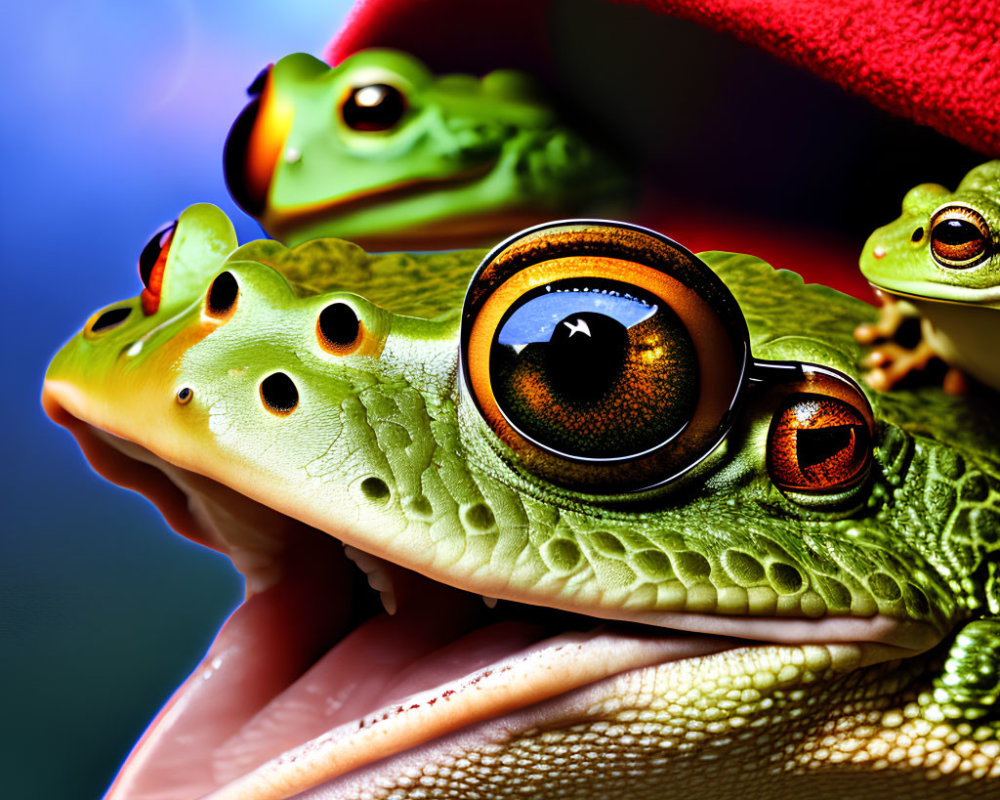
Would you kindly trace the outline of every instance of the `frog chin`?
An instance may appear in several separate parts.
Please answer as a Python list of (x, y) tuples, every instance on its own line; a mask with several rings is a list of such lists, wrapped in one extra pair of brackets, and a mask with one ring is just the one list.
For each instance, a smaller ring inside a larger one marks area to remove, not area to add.
[[(277, 799), (295, 796), (327, 798), (354, 796), (352, 788), (406, 765), (408, 759), (474, 741), (480, 753), (540, 724), (570, 726), (586, 720), (594, 709), (642, 686), (668, 686), (694, 671), (754, 675), (769, 664), (782, 664), (786, 685), (842, 674), (865, 665), (920, 652), (939, 638), (925, 627), (904, 625), (885, 619), (772, 620), (685, 614), (650, 616), (647, 626), (503, 601), (494, 603), (342, 544), (339, 530), (317, 531), (206, 477), (178, 467), (153, 452), (72, 416), (49, 390), (42, 398), (48, 415), (74, 434), (91, 464), (103, 477), (150, 498), (177, 532), (229, 556), (247, 580), (247, 597), (222, 627), (205, 657), (162, 709), (127, 759), (105, 800)], [(378, 594), (394, 614), (380, 609)]]

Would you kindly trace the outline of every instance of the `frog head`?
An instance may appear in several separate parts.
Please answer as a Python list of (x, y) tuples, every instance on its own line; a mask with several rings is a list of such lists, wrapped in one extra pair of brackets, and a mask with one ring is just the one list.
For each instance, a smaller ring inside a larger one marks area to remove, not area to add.
[(995, 303), (1000, 300), (1000, 161), (990, 161), (970, 171), (953, 193), (940, 184), (922, 184), (910, 190), (904, 197), (901, 216), (893, 222), (875, 231), (864, 246), (860, 262), (862, 273), (876, 288), (887, 289), (897, 294), (962, 303)]
[[(714, 673), (720, 696), (708, 702), (703, 678), (675, 703), (699, 720), (735, 691), (754, 715), (769, 704), (860, 667), (923, 652), (990, 601), (980, 581), (998, 521), (997, 430), (989, 413), (960, 425), (957, 401), (937, 393), (878, 395), (859, 388), (853, 328), (871, 307), (744, 255), (690, 253), (665, 238), (632, 226), (585, 222), (544, 227), (515, 237), (490, 253), (370, 254), (342, 240), (321, 239), (290, 249), (275, 241), (253, 242), (224, 255), (232, 242), (218, 212), (198, 207), (180, 217), (165, 263), (161, 307), (145, 317), (139, 298), (104, 311), (62, 350), (48, 370), (43, 399), (49, 415), (72, 431), (99, 472), (150, 497), (179, 532), (228, 554), (247, 579), (248, 599), (223, 628), (210, 653), (142, 740), (108, 798), (137, 797), (161, 788), (162, 764), (185, 764), (183, 796), (285, 797), (336, 781), (353, 770), (395, 769), (392, 756), (453, 734), (491, 742), (496, 718), (506, 732), (531, 730), (542, 707), (547, 731), (578, 725), (580, 711), (616, 702), (615, 674), (674, 686)], [(351, 692), (327, 711), (310, 699), (316, 690), (337, 698), (343, 686)], [(377, 612), (366, 582), (380, 594), (386, 613)]]
[(251, 102), (234, 124), (227, 142), (224, 161), (228, 185), (236, 201), (274, 236), (293, 245), (318, 236), (340, 236), (371, 244), (405, 241), (409, 246), (472, 241), (492, 242), (524, 225), (572, 212), (605, 210), (621, 205), (628, 183), (619, 168), (559, 119), (528, 74), (500, 69), (479, 79), (468, 75), (434, 76), (420, 61), (399, 51), (373, 49), (356, 53), (334, 68), (304, 53), (287, 56), (262, 72), (249, 88)]

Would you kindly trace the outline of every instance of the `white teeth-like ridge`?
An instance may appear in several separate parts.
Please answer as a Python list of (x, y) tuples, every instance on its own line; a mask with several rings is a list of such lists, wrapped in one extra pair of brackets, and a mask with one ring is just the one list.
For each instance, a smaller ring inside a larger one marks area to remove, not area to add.
[(394, 615), (397, 609), (397, 604), (391, 575), (388, 569), (388, 562), (345, 544), (344, 551), (346, 556), (365, 573), (369, 586), (379, 593), (380, 599), (387, 614)]

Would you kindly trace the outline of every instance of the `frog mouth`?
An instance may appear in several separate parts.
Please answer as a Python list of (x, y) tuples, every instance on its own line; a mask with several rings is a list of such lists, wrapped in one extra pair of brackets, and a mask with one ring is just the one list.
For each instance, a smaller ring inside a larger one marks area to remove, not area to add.
[(175, 465), (131, 441), (84, 421), (70, 388), (56, 381), (47, 383), (42, 399), (49, 417), (72, 432), (95, 471), (112, 482), (145, 495), (181, 535), (226, 554), (247, 580), (247, 597), (220, 630), (208, 653), (159, 713), (128, 758), (105, 800), (189, 800), (207, 796), (213, 800), (353, 797), (357, 789), (404, 770), (408, 757), (435, 764), (474, 741), (479, 752), (539, 726), (562, 728), (586, 722), (607, 702), (651, 681), (664, 686), (693, 669), (719, 669), (713, 663), (745, 660), (747, 674), (760, 669), (761, 657), (792, 668), (791, 684), (806, 670), (828, 677), (930, 648), (938, 638), (928, 630), (900, 632), (885, 620), (769, 620), (769, 628), (756, 627), (752, 618), (727, 619), (693, 632), (608, 620), (501, 600), (499, 604), (343, 545), (339, 530), (318, 531), (211, 479)]

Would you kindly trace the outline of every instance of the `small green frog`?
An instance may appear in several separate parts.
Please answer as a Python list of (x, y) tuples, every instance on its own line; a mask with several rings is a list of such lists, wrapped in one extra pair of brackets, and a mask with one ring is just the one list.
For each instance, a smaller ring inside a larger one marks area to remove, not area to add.
[(865, 376), (872, 386), (885, 392), (913, 371), (923, 369), (933, 357), (940, 357), (951, 367), (945, 378), (945, 391), (964, 392), (966, 374), (1000, 391), (1000, 358), (997, 347), (1000, 337), (1000, 159), (970, 170), (954, 193), (937, 184), (923, 184), (906, 193), (900, 218), (874, 232), (865, 245), (860, 261), (861, 271), (877, 291), (884, 305), (877, 324), (858, 326), (856, 338), (866, 344), (884, 338), (891, 339), (905, 319), (917, 316), (921, 319), (922, 340), (911, 350), (891, 341), (877, 346), (865, 361), (873, 369)]
[(307, 54), (288, 55), (261, 73), (248, 90), (252, 100), (234, 124), (226, 144), (224, 160), (227, 182), (234, 199), (273, 236), (293, 245), (318, 236), (339, 236), (377, 248), (400, 245), (427, 249), (491, 243), (528, 224), (573, 213), (605, 214), (624, 206), (630, 185), (621, 167), (564, 123), (542, 97), (540, 87), (526, 73), (499, 69), (479, 79), (469, 75), (434, 76), (419, 60), (396, 50), (373, 49), (357, 53), (334, 68)]
[(247, 598), (127, 760), (107, 800), (156, 797), (267, 800), (295, 797), (655, 797), (705, 791), (718, 798), (790, 796), (807, 785), (810, 798), (839, 798), (848, 783), (867, 795), (930, 798), (995, 794), (1000, 780), (997, 643), (1000, 639), (1000, 434), (995, 410), (927, 388), (883, 394), (860, 388), (853, 328), (873, 317), (870, 306), (743, 255), (689, 252), (655, 233), (620, 223), (560, 223), (525, 232), (491, 251), (371, 255), (344, 240), (320, 239), (290, 249), (271, 239), (237, 247), (230, 222), (213, 206), (193, 206), (151, 240), (140, 257), (141, 295), (100, 310), (52, 361), (42, 396), (49, 415), (72, 432), (99, 473), (150, 498), (178, 532), (227, 554), (246, 578)]

